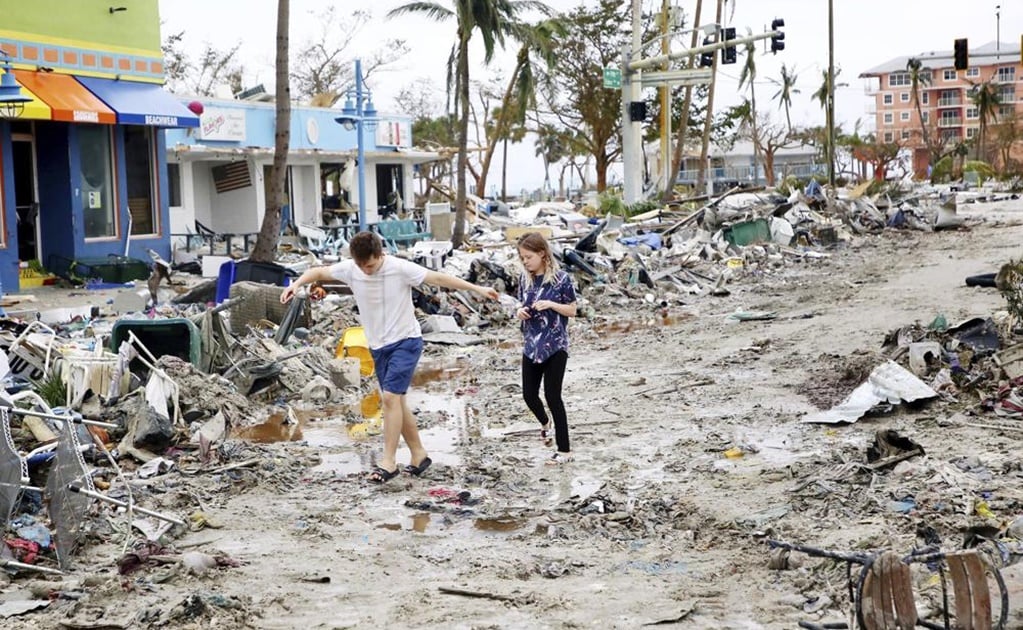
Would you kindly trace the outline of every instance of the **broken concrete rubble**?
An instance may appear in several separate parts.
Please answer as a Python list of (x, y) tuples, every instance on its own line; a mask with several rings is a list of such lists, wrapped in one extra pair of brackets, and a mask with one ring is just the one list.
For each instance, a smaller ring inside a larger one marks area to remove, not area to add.
[[(663, 579), (666, 574), (708, 602), (719, 596), (693, 590), (691, 561), (655, 551), (662, 541), (697, 558), (715, 548), (728, 550), (736, 567), (769, 529), (790, 531), (802, 511), (865, 545), (855, 527), (882, 522), (884, 536), (904, 533), (906, 521), (929, 509), (941, 526), (957, 524), (964, 513), (1013, 517), (1011, 493), (989, 486), (994, 467), (982, 441), (973, 446), (979, 461), (952, 465), (915, 431), (898, 430), (928, 446), (896, 464), (888, 452), (868, 486), (860, 440), (851, 458), (836, 427), (809, 431), (803, 445), (824, 454), (761, 473), (753, 465), (791, 447), (746, 448), (736, 435), (712, 435), (706, 444), (688, 435), (694, 428), (725, 432), (768, 416), (782, 423), (804, 408), (790, 402), (778, 406), (754, 383), (789, 361), (812, 363), (801, 348), (822, 335), (819, 321), (833, 305), (784, 304), (784, 295), (814, 283), (855, 290), (876, 281), (864, 275), (852, 282), (831, 279), (846, 246), (870, 241), (829, 208), (809, 204), (795, 224), (760, 195), (761, 212), (750, 197), (714, 212), (721, 225), (763, 219), (772, 227), (768, 239), (739, 246), (698, 222), (680, 225), (693, 210), (661, 213), (661, 220), (601, 228), (592, 251), (578, 247), (588, 232), (550, 221), (564, 248), (597, 271), (598, 278), (580, 266), (566, 265), (579, 281), (582, 321), (572, 322), (577, 385), (569, 404), (579, 416), (580, 471), (552, 474), (523, 464), (531, 456), (512, 434), (495, 450), (493, 430), (517, 421), (516, 332), (504, 306), (430, 290), (418, 299), (421, 314), (480, 343), (456, 353), (471, 366), (466, 376), (452, 376), (443, 365), (454, 351), (429, 343), (424, 360), (439, 359), (444, 410), (420, 409), (422, 423), (452, 433), (458, 446), (436, 454), (432, 480), (401, 476), (402, 485), (382, 491), (387, 509), (359, 483), (357, 472), (372, 456), (372, 444), (349, 444), (378, 427), (354, 408), (373, 387), (353, 359), (335, 358), (339, 331), (358, 322), (350, 296), (334, 293), (310, 306), (309, 334), (275, 341), (279, 328), (271, 316), (251, 318), (235, 333), (230, 309), (219, 319), (227, 334), (213, 333), (221, 360), (196, 363), (169, 354), (152, 363), (178, 386), (181, 417), (167, 442), (112, 449), (126, 482), (90, 451), (83, 455), (99, 473), (97, 490), (123, 499), (129, 487), (139, 508), (175, 512), (196, 529), (229, 521), (227, 539), (254, 525), (258, 509), (229, 498), (254, 491), (278, 513), (274, 529), (312, 548), (375, 553), (391, 538), (446, 577), (453, 557), (433, 541), (484, 534), (493, 549), (528, 549), (536, 558), (524, 562), (514, 550), (498, 564), (471, 548), (458, 557), (524, 584), (541, 576), (572, 582), (594, 576)], [(1022, 395), (1008, 368), (1002, 379), (995, 356), (1012, 366), (1012, 354), (982, 343), (988, 331), (954, 327), (933, 330), (910, 324), (866, 370), (892, 359), (937, 393), (919, 415), (920, 426), (946, 422), (960, 430), (982, 413), (1000, 420), (992, 433), (1007, 434)], [(188, 553), (182, 527), (161, 531), (136, 520), (125, 529), (161, 547), (131, 546), (129, 554), (89, 554), (122, 542), (117, 510), (99, 509), (80, 550), (82, 567), (105, 567), (105, 555), (136, 562), (133, 588), (152, 590), (154, 600), (175, 592), (174, 604), (143, 618), (201, 625), (233, 605), (255, 610), (275, 604), (197, 591), (178, 596), (173, 584), (225, 579), (231, 565), (216, 564), (215, 537), (199, 539), (205, 550)], [(39, 374), (25, 386), (35, 388), (67, 369), (67, 393), (75, 406), (117, 424), (106, 443), (117, 444), (140, 413), (148, 382), (124, 361), (120, 379), (114, 372), (121, 359), (102, 342), (113, 326), (101, 317), (88, 323), (95, 337), (57, 325), (25, 347)], [(515, 247), (504, 238), (471, 254), (455, 249), (442, 263), (465, 274), (476, 268), (482, 283), (502, 282), (510, 292), (518, 280)], [(775, 496), (760, 496), (739, 515), (720, 458), (733, 447), (744, 456), (724, 463), (742, 472), (744, 492), (776, 475), (785, 488)], [(348, 449), (342, 472), (309, 472), (338, 454), (304, 446), (331, 416), (342, 418), (339, 432)], [(714, 418), (729, 406), (711, 393), (728, 387), (733, 398), (758, 398), (757, 406), (744, 418)], [(633, 416), (647, 427), (670, 427), (671, 439), (646, 448), (633, 437), (641, 430)], [(800, 575), (800, 596), (835, 582), (826, 567)], [(244, 431), (265, 424), (291, 441), (261, 447)], [(841, 609), (841, 594), (832, 590), (809, 606), (816, 616)], [(231, 547), (259, 563), (290, 554), (254, 551), (241, 536)], [(1011, 324), (991, 314), (999, 348), (1012, 348)], [(482, 502), (469, 510), (442, 501), (449, 487)], [(198, 306), (151, 309), (155, 317), (200, 315)], [(16, 420), (17, 450), (28, 453), (36, 439)], [(430, 620), (439, 627), (472, 612), (447, 609)], [(947, 420), (943, 404), (967, 406), (970, 416)], [(100, 589), (79, 586), (67, 591), (87, 603)], [(701, 506), (698, 488), (674, 489), (697, 480), (713, 490)], [(814, 317), (796, 337), (784, 338), (806, 312)], [(51, 607), (68, 617), (67, 599), (55, 598)], [(793, 227), (789, 240), (775, 228), (780, 220)], [(398, 597), (421, 598), (425, 593), (398, 588)], [(843, 310), (853, 305), (840, 291), (832, 290)], [(639, 398), (624, 382), (648, 384)], [(677, 347), (671, 333), (678, 327), (688, 342)], [(890, 239), (905, 236), (893, 227), (879, 227)], [(52, 561), (44, 547), (37, 557), (43, 569)], [(582, 363), (593, 348), (600, 349), (600, 361)], [(747, 322), (723, 327), (731, 313)], [(994, 407), (985, 409), (975, 401), (983, 394)], [(913, 413), (908, 406), (894, 411), (897, 419)], [(949, 315), (970, 318), (965, 305)], [(137, 592), (114, 596), (138, 603)], [(659, 412), (641, 404), (656, 399)]]

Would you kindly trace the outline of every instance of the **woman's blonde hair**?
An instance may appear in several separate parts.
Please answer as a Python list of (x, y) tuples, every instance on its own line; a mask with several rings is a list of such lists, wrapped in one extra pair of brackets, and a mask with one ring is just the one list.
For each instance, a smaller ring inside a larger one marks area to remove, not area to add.
[(557, 272), (560, 268), (558, 261), (554, 256), (551, 248), (547, 240), (539, 232), (529, 232), (522, 235), (518, 240), (517, 245), (520, 250), (524, 250), (541, 255), (544, 263), (544, 269), (543, 284), (551, 284), (555, 281)]

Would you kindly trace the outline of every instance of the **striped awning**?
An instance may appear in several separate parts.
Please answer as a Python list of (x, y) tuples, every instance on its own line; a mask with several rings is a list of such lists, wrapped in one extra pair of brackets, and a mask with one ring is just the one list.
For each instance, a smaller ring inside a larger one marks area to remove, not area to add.
[(15, 70), (14, 74), (20, 84), (49, 107), (51, 111), (48, 118), (57, 121), (108, 124), (116, 124), (116, 114), (98, 98), (77, 81), (72, 75)]

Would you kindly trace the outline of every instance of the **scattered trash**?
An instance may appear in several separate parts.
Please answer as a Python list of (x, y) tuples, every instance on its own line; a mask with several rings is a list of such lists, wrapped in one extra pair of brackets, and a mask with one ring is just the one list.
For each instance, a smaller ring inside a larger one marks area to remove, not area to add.
[(801, 420), (807, 423), (824, 423), (855, 422), (880, 403), (895, 404), (937, 397), (937, 393), (913, 374), (893, 361), (888, 361), (873, 370), (866, 381), (859, 386), (840, 404), (827, 411), (807, 414)]

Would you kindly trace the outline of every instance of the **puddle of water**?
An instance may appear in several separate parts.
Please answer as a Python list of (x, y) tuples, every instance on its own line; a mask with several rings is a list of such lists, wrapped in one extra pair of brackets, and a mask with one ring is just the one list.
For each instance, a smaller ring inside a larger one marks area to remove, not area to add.
[(290, 417), (286, 412), (275, 413), (269, 416), (266, 421), (260, 424), (240, 429), (236, 435), (238, 438), (257, 443), (265, 443), (286, 442), (306, 440), (315, 441), (316, 445), (331, 446), (347, 443), (333, 427), (343, 426), (332, 421), (320, 419), (336, 417), (341, 411), (336, 408), (326, 408), (324, 409), (308, 409), (294, 410)]
[(320, 473), (332, 473), (341, 476), (345, 476), (353, 474), (362, 474), (367, 470), (368, 466), (361, 456), (357, 453), (353, 451), (338, 453), (327, 453), (321, 455), (321, 463), (313, 468), (311, 472)]
[[(239, 438), (259, 443), (306, 441), (311, 447), (348, 447), (354, 442), (377, 439), (382, 429), (381, 395), (375, 390), (347, 410), (334, 408), (295, 410), (291, 416), (283, 412), (272, 415), (264, 423), (242, 429), (236, 434)], [(480, 429), (475, 420), (475, 413), (462, 398), (451, 393), (431, 393), (413, 389), (408, 396), (409, 407), (422, 413), (438, 414), (442, 417), (429, 427), (420, 429), (420, 436), (434, 463), (456, 466), (462, 462), (456, 447), (471, 437), (478, 437)], [(322, 463), (313, 469), (319, 472), (334, 472), (344, 475), (365, 470), (366, 464), (354, 452), (325, 453)], [(467, 365), (448, 366), (435, 368), (427, 374), (428, 379), (449, 378), (437, 375), (460, 374), (468, 369)], [(340, 416), (352, 413), (361, 414), (365, 421), (356, 423), (345, 422)]]
[(412, 387), (421, 387), (428, 384), (436, 382), (446, 382), (454, 379), (466, 373), (469, 368), (469, 363), (465, 359), (457, 358), (453, 362), (425, 361), (420, 363), (417, 367), (412, 380)]
[(239, 430), (237, 437), (256, 443), (268, 443), (298, 441), (303, 439), (302, 421), (296, 422), (282, 413), (271, 415), (266, 422)]
[(430, 393), (419, 390), (411, 390), (408, 395), (409, 407), (422, 413), (442, 413), (447, 417), (446, 421), (437, 423), (427, 428), (420, 428), (420, 437), (433, 462), (451, 466), (460, 466), (461, 458), (457, 452), (458, 443), (463, 442), (472, 430), (476, 430), (475, 415), (462, 398), (449, 393)]
[(412, 516), (412, 530), (424, 534), (431, 521), (431, 515), (428, 513), (419, 513)]
[(528, 524), (528, 519), (504, 516), (492, 518), (480, 518), (474, 520), (474, 529), (490, 532), (506, 533), (518, 530)]
[(428, 513), (416, 513), (410, 517), (404, 518), (402, 522), (395, 523), (393, 522), (384, 523), (377, 525), (377, 529), (383, 529), (393, 531), (400, 531), (407, 530), (419, 533), (425, 533), (429, 526), (431, 521), (431, 515)]

